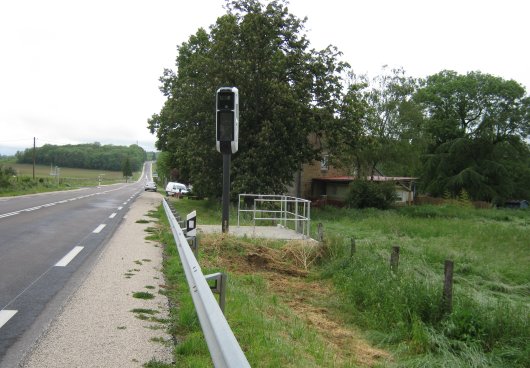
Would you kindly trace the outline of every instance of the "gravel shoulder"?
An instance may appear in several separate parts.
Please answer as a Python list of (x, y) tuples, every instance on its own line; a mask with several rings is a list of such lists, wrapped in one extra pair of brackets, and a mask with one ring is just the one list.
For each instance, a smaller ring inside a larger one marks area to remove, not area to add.
[[(148, 234), (145, 230), (154, 224), (146, 214), (157, 207), (162, 201), (160, 194), (143, 192), (135, 201), (121, 224), (99, 257), (87, 278), (66, 304), (61, 312), (44, 335), (40, 338), (34, 350), (28, 356), (22, 366), (26, 368), (97, 367), (140, 367), (151, 360), (169, 363), (173, 361), (171, 336), (166, 332), (165, 325), (154, 320), (166, 318), (168, 311), (168, 299), (158, 292), (164, 281), (162, 271), (162, 248), (155, 242), (144, 239)], [(154, 299), (142, 299), (133, 297), (134, 292), (147, 292), (153, 295)], [(141, 219), (149, 221), (148, 223), (137, 223)], [(143, 309), (144, 314), (131, 311)]]

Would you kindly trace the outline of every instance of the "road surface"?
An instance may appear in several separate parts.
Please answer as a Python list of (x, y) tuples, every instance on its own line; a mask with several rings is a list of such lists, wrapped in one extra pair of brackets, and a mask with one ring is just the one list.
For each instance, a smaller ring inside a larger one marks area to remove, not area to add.
[(141, 179), (137, 183), (111, 185), (102, 187), (8, 198), (0, 198), (0, 367), (9, 367), (18, 362), (54, 317), (66, 299), (88, 273), (91, 265), (125, 216), (130, 205), (143, 190), (145, 181), (151, 178), (151, 163), (146, 163)]

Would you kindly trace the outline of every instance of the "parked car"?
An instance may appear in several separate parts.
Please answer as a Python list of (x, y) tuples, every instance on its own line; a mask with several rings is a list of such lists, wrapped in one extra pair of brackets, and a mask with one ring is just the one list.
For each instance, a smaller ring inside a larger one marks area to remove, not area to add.
[(183, 196), (188, 194), (188, 189), (185, 184), (174, 182), (169, 182), (166, 187), (165, 191), (168, 196)]
[(157, 187), (156, 183), (152, 181), (147, 181), (144, 188), (144, 191), (152, 191), (156, 192), (157, 191)]

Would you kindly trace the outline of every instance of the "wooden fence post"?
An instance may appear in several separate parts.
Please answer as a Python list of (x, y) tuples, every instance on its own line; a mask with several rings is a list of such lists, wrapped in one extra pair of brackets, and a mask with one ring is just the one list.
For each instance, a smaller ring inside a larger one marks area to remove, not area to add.
[(444, 283), (442, 301), (442, 305), (443, 311), (447, 313), (451, 313), (452, 311), (453, 277), (453, 271), (454, 265), (453, 261), (449, 260), (445, 260), (444, 271)]
[(322, 243), (324, 239), (323, 227), (322, 223), (318, 223), (317, 228), (317, 235), (318, 239), (317, 240)]
[(393, 246), (392, 248), (390, 261), (390, 265), (393, 272), (397, 272), (399, 261), (400, 246)]
[(352, 237), (351, 240), (351, 246), (350, 253), (350, 257), (354, 257), (353, 256), (356, 252), (356, 241), (354, 237)]

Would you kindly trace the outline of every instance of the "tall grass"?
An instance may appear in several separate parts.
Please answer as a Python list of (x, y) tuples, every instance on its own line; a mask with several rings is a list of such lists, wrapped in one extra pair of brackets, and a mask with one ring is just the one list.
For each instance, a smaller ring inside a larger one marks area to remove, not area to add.
[[(390, 367), (530, 367), (530, 259), (530, 211), (508, 210), (478, 210), (459, 205), (431, 206), (427, 205), (383, 211), (368, 209), (361, 210), (326, 208), (312, 210), (313, 234), (317, 223), (323, 223), (325, 240), (322, 259), (311, 277), (316, 280), (323, 279), (332, 281), (340, 300), (337, 306), (347, 322), (361, 327), (375, 343), (394, 351), (394, 362), (380, 363)], [(227, 301), (229, 321), (253, 366), (334, 366), (332, 358), (323, 351), (317, 335), (309, 327), (289, 313), (289, 309), (263, 288), (265, 282), (260, 275), (230, 275)], [(197, 321), (193, 313), (183, 310), (184, 300), (179, 310), (182, 326), (174, 330), (187, 332), (191, 338), (182, 338), (183, 346), (176, 349), (183, 361), (208, 353), (201, 347)], [(220, 203), (186, 199), (177, 201), (180, 213), (198, 210), (198, 223), (220, 223)], [(453, 311), (447, 314), (442, 308), (443, 268), (446, 258), (455, 261)], [(400, 245), (400, 265), (395, 273), (389, 266), (390, 250), (393, 245)], [(227, 237), (219, 248), (226, 252), (242, 253), (235, 242)], [(352, 256), (350, 252), (351, 237), (356, 240), (357, 250)], [(186, 298), (187, 290), (183, 284), (176, 289), (186, 290), (179, 298)], [(232, 208), (231, 220), (238, 215)], [(221, 269), (206, 269), (205, 272), (216, 272)]]
[[(328, 235), (327, 240), (332, 255), (322, 266), (322, 276), (332, 280), (345, 299), (344, 309), (354, 323), (374, 332), (377, 341), (402, 349), (405, 366), (474, 367), (507, 366), (516, 367), (530, 367), (530, 307), (528, 299), (530, 288), (528, 211), (477, 210), (455, 206), (443, 207), (421, 206), (388, 211), (333, 209), (328, 208), (313, 212), (315, 222), (322, 222)], [(455, 261), (455, 278), (453, 310), (449, 315), (441, 308), (443, 265), (444, 258)], [(389, 265), (390, 246), (401, 245), (401, 258), (398, 272), (392, 272)], [(348, 244), (350, 236), (357, 239), (357, 252), (351, 257)]]

